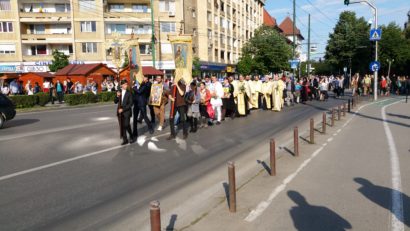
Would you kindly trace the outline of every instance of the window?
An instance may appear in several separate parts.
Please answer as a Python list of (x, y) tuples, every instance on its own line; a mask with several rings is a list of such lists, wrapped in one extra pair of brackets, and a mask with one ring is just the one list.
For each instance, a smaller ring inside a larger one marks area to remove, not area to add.
[(160, 28), (161, 32), (165, 32), (167, 33), (174, 32), (176, 31), (175, 24), (176, 23), (168, 22), (161, 22), (160, 24)]
[(224, 2), (221, 2), (220, 8), (221, 12), (224, 12)]
[(194, 8), (192, 11), (192, 17), (195, 18), (196, 18), (196, 12)]
[(109, 7), (109, 11), (112, 12), (123, 12), (124, 10), (124, 4), (110, 4)]
[(70, 4), (68, 3), (66, 4), (55, 4), (55, 11), (58, 12), (70, 12)]
[(159, 11), (162, 12), (174, 12), (175, 14), (175, 0), (160, 0), (159, 3)]
[(47, 46), (45, 45), (35, 45), (31, 46), (31, 54), (32, 56), (41, 55), (47, 55)]
[(13, 44), (0, 44), (0, 55), (9, 54), (15, 54), (15, 45)]
[(150, 55), (151, 53), (151, 45), (149, 44), (140, 44), (139, 46), (140, 50), (140, 54), (143, 55)]
[(12, 22), (0, 22), (0, 32), (13, 32), (13, 26)]
[(212, 39), (212, 30), (209, 30), (208, 28), (208, 39)]
[(121, 34), (125, 34), (126, 32), (126, 25), (124, 24), (109, 24), (108, 27), (108, 33), (112, 33), (117, 32)]
[(0, 0), (0, 11), (10, 11), (11, 9), (10, 0)]
[(192, 31), (193, 36), (197, 36), (197, 29), (195, 28), (193, 28)]
[(141, 4), (133, 4), (132, 6), (132, 10), (133, 12), (146, 13), (150, 13), (151, 11), (151, 9), (147, 6), (149, 5)]
[(214, 54), (216, 61), (218, 58), (218, 53), (219, 55), (218, 49), (215, 49), (214, 52), (215, 56)]
[(208, 11), (207, 14), (207, 16), (208, 22), (212, 22), (212, 13)]
[(220, 37), (220, 41), (221, 45), (224, 45), (225, 43), (225, 36), (221, 34)]
[(97, 43), (93, 42), (88, 42), (86, 43), (82, 43), (82, 52), (85, 53), (97, 53)]
[(138, 26), (134, 26), (133, 29), (134, 33), (139, 34), (151, 34), (151, 25), (136, 25)]
[(225, 52), (221, 50), (220, 54), (220, 58), (223, 60), (224, 60)]
[(79, 3), (79, 11), (82, 12), (91, 12), (96, 10), (96, 5), (95, 0), (79, 0), (78, 5)]
[(161, 53), (164, 54), (172, 54), (172, 47), (170, 43), (161, 43)]
[(81, 32), (96, 32), (96, 22), (94, 21), (82, 21), (81, 24)]

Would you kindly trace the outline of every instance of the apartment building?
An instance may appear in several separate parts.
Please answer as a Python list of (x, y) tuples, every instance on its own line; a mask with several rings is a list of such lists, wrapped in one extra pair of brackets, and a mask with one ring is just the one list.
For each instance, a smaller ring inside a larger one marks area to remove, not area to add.
[(201, 69), (204, 74), (218, 73), (223, 72), (231, 73), (235, 72), (235, 65), (241, 55), (242, 46), (254, 35), (254, 30), (263, 24), (263, 12), (264, 0), (192, 0), (184, 2), (184, 25), (185, 33), (193, 35), (193, 45), (194, 55), (200, 58), (201, 62)]
[[(264, 1), (260, 0), (117, 0), (46, 0), (42, 1), (28, 0), (0, 0), (0, 73), (7, 72), (25, 72), (29, 70), (45, 71), (52, 58), (52, 51), (56, 49), (70, 56), (70, 63), (90, 63), (103, 62), (113, 67), (112, 60), (112, 49), (108, 41), (113, 38), (113, 32), (120, 33), (123, 40), (130, 39), (132, 34), (139, 39), (142, 63), (143, 66), (153, 65), (152, 29), (154, 29), (155, 51), (155, 67), (170, 73), (174, 68), (171, 45), (167, 39), (167, 34), (184, 33), (192, 34), (194, 39), (193, 46), (194, 55), (199, 57), (203, 64), (203, 69), (207, 70), (215, 67), (220, 71), (227, 71), (227, 66), (235, 64), (240, 56), (243, 44), (252, 36), (255, 29), (263, 23), (263, 9)], [(151, 24), (151, 9), (153, 8), (154, 28)]]

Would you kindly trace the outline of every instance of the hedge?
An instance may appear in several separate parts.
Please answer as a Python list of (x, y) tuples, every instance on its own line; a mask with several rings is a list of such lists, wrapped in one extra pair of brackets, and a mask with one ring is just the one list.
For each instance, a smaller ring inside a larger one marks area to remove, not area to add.
[(90, 103), (94, 103), (98, 102), (98, 96), (90, 92), (88, 92), (84, 94), (66, 94), (64, 97), (64, 99), (65, 103), (72, 106), (73, 105), (86, 104)]
[(16, 107), (17, 108), (29, 108), (35, 106), (38, 102), (38, 96), (36, 95), (12, 95), (14, 96), (10, 96), (10, 98), (13, 103)]
[(50, 95), (49, 93), (39, 92), (41, 93), (37, 93), (36, 95), (38, 98), (38, 104), (41, 106), (45, 106), (50, 100)]
[(102, 92), (98, 94), (98, 101), (101, 102), (113, 102), (116, 95), (116, 92)]

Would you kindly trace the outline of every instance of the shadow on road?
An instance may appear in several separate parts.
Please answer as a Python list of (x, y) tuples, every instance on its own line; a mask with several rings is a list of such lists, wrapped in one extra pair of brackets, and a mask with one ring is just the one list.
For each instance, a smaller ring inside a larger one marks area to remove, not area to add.
[[(386, 187), (375, 185), (373, 183), (366, 179), (358, 177), (353, 180), (362, 186), (357, 190), (364, 196), (371, 201), (376, 204), (388, 210), (395, 215), (397, 219), (404, 223), (408, 227), (410, 227), (410, 215), (405, 213), (410, 210), (410, 198), (405, 194), (396, 190)], [(402, 197), (402, 203), (403, 201), (402, 208), (404, 213), (398, 213), (393, 211), (392, 202), (392, 198), (393, 194), (396, 194), (398, 198)]]
[[(383, 119), (371, 116), (365, 115), (361, 113), (356, 113), (356, 115), (362, 117), (375, 120), (383, 122), (384, 121)], [(394, 124), (399, 126), (403, 126), (409, 128), (410, 128), (410, 125), (405, 123), (402, 123), (390, 120), (387, 119), (386, 122), (389, 123)]]
[(176, 214), (172, 214), (174, 215), (171, 215), (170, 221), (167, 227), (166, 226), (166, 231), (174, 231), (175, 224), (177, 219), (177, 215)]
[(306, 198), (298, 192), (294, 191), (288, 191), (287, 194), (296, 204), (296, 206), (292, 207), (289, 212), (294, 224), (296, 230), (303, 231), (331, 230), (340, 231), (350, 229), (352, 228), (351, 224), (346, 220), (342, 217), (328, 208), (321, 206), (310, 205), (306, 200)]
[(265, 161), (257, 160), (257, 163), (262, 165), (265, 170), (266, 170), (269, 175), (271, 174), (271, 170), (269, 166), (267, 165)]
[(410, 116), (403, 115), (391, 113), (387, 113), (388, 116), (392, 116), (404, 119), (410, 119)]
[(229, 209), (230, 206), (229, 199), (229, 184), (225, 182), (222, 184), (224, 189), (226, 199), (227, 203)]
[(8, 121), (4, 124), (4, 128), (6, 128), (17, 127), (31, 124), (36, 123), (40, 121), (39, 119), (17, 119)]

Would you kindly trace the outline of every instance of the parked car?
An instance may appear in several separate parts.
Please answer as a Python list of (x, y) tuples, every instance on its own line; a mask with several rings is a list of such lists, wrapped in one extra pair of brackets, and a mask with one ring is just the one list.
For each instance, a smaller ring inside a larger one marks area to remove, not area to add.
[(0, 129), (2, 128), (5, 122), (14, 118), (16, 114), (15, 107), (11, 100), (6, 96), (4, 94), (0, 93)]

